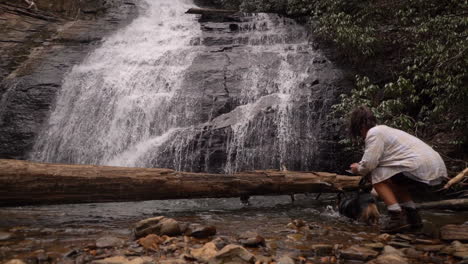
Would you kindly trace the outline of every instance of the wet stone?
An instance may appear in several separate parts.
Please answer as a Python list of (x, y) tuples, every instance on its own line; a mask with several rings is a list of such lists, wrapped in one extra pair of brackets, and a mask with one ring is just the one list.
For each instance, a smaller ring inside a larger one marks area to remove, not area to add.
[(402, 249), (402, 251), (405, 255), (405, 256), (409, 258), (413, 258), (415, 259), (420, 258), (423, 254), (424, 253), (413, 248), (404, 248), (406, 249)]
[(314, 251), (315, 255), (318, 256), (324, 256), (331, 255), (333, 251), (333, 245), (327, 244), (315, 244), (311, 246), (312, 251)]
[(280, 264), (295, 264), (294, 260), (290, 257), (286, 256), (284, 256), (280, 258), (277, 263)]
[(382, 253), (380, 254), (385, 255), (397, 255), (403, 257), (406, 255), (401, 251), (391, 246), (388, 245), (384, 247)]
[(345, 259), (354, 260), (367, 260), (373, 258), (375, 258), (378, 254), (378, 252), (364, 247), (356, 246), (351, 246), (351, 247), (344, 249), (340, 250), (340, 254), (341, 258)]
[(154, 234), (151, 234), (147, 236), (138, 240), (139, 245), (148, 250), (151, 250), (156, 251), (159, 249), (159, 245), (163, 243), (164, 241), (164, 239), (159, 236)]
[(458, 241), (455, 241), (450, 244), (450, 245), (443, 248), (440, 252), (441, 253), (455, 256), (459, 258), (464, 258), (462, 259), (468, 258), (468, 244), (464, 244)]
[(150, 234), (155, 234), (161, 236), (165, 235), (172, 236), (176, 236), (182, 234), (179, 224), (176, 220), (169, 218), (165, 218), (164, 216), (155, 217), (146, 219), (138, 222), (135, 226), (134, 231), (135, 238), (139, 238), (144, 237)]
[(4, 232), (0, 232), (0, 241), (3, 241), (11, 239), (13, 235), (12, 233)]
[(49, 256), (48, 255), (45, 251), (46, 250), (39, 250), (34, 252), (36, 256), (38, 262), (45, 262), (49, 260)]
[(97, 240), (96, 243), (96, 247), (100, 248), (104, 248), (119, 247), (123, 246), (124, 242), (122, 239), (116, 237), (110, 236), (105, 236), (107, 237), (102, 237)]
[(390, 240), (392, 236), (389, 234), (386, 233), (382, 234), (378, 236), (377, 236), (375, 240), (381, 242), (386, 242)]
[(201, 248), (195, 249), (190, 250), (190, 254), (197, 260), (201, 262), (207, 262), (214, 257), (215, 257), (218, 252), (217, 248), (215, 244), (211, 242), (207, 243)]
[(244, 246), (248, 247), (252, 247), (265, 246), (265, 239), (261, 236), (258, 234), (254, 232), (253, 232), (250, 231), (242, 233), (239, 237), (239, 243), (240, 243)]
[(229, 239), (230, 238), (224, 237), (218, 237), (214, 239), (211, 242), (215, 244), (218, 250), (220, 250), (226, 246), (226, 245), (230, 244)]
[(418, 250), (428, 252), (437, 252), (441, 250), (446, 246), (444, 245), (415, 245), (414, 247)]
[(415, 245), (416, 244), (420, 244), (433, 245), (438, 244), (441, 242), (436, 240), (422, 239), (418, 239), (420, 238), (414, 240)]
[(385, 245), (383, 243), (377, 242), (376, 243), (372, 243), (364, 244), (364, 247), (370, 248), (375, 250), (379, 250), (383, 249)]
[(397, 248), (404, 248), (411, 247), (411, 245), (405, 242), (392, 241), (388, 243), (389, 245), (394, 247)]
[(408, 235), (402, 234), (396, 234), (396, 237), (403, 240), (407, 241), (411, 241), (415, 239), (414, 238)]
[(121, 256), (115, 256), (113, 257), (107, 258), (100, 260), (96, 260), (91, 263), (94, 264), (152, 264), (156, 263), (152, 258), (148, 257), (141, 257), (135, 258), (130, 260), (125, 257)]
[(408, 264), (408, 261), (404, 258), (398, 255), (382, 255), (375, 259), (368, 262), (366, 263), (369, 264)]
[(215, 226), (210, 226), (194, 225), (190, 226), (190, 227), (187, 235), (197, 238), (207, 238), (216, 235), (217, 231)]
[(11, 260), (10, 260), (4, 263), (5, 264), (26, 264), (25, 262), (19, 259), (13, 259)]
[(255, 256), (247, 250), (244, 248), (240, 246), (231, 244), (232, 245), (228, 245), (218, 252), (216, 256), (209, 261), (209, 264), (233, 263), (239, 263), (237, 264), (248, 263), (252, 263), (255, 258)]
[(468, 241), (468, 225), (445, 225), (447, 226), (443, 226), (440, 230), (440, 238), (443, 240), (453, 240)]

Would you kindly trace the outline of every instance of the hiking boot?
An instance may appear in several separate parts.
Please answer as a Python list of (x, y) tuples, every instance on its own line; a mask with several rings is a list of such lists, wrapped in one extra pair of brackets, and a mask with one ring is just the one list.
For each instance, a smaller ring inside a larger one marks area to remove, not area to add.
[(419, 229), (423, 227), (423, 225), (421, 217), (418, 210), (414, 208), (411, 208), (403, 207), (404, 212), (405, 210), (407, 222), (410, 225), (411, 229)]
[(406, 215), (404, 211), (395, 211), (389, 210), (388, 213), (389, 215), (389, 219), (382, 226), (380, 230), (381, 233), (394, 233), (406, 230), (410, 227), (410, 224), (408, 224), (406, 219)]

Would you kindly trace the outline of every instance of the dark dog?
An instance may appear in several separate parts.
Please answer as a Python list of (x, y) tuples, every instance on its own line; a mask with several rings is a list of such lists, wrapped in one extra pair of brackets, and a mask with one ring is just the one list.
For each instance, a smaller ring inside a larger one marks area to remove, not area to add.
[(368, 192), (356, 192), (358, 193), (348, 194), (348, 198), (343, 194), (339, 195), (338, 206), (340, 214), (353, 219), (366, 223), (370, 225), (374, 225), (378, 224), (380, 214), (377, 207), (375, 198)]

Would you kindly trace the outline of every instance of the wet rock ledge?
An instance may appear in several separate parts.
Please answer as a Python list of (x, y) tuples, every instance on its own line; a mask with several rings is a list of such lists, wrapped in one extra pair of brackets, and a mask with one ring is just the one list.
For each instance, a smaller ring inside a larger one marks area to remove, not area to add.
[(24, 159), (27, 152), (31, 147), (34, 138), (47, 116), (48, 111), (53, 105), (56, 94), (61, 85), (62, 77), (72, 66), (80, 62), (85, 57), (87, 53), (95, 48), (103, 38), (130, 21), (136, 16), (137, 9), (133, 0), (34, 0), (35, 6), (30, 7), (25, 1), (7, 0), (0, 0), (0, 157)]

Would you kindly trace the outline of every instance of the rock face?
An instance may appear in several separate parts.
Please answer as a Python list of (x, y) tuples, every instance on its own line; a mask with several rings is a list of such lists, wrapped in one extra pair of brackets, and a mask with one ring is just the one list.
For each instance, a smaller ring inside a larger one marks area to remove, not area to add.
[[(141, 61), (132, 56), (123, 59), (124, 65), (133, 65), (141, 71), (149, 70), (142, 78), (136, 72), (122, 87), (128, 89), (144, 84), (148, 89), (130, 94), (113, 89), (123, 82), (117, 69), (110, 68), (110, 72), (90, 71), (86, 64), (73, 73), (76, 78), (65, 88), (64, 74), (71, 71), (71, 66), (82, 61), (84, 54), (97, 47), (102, 37), (122, 24), (135, 10), (133, 2), (116, 0), (109, 9), (109, 1), (80, 1), (80, 8), (67, 10), (78, 0), (56, 0), (49, 3), (47, 10), (56, 12), (56, 24), (39, 18), (40, 27), (48, 26), (44, 45), (32, 45), (39, 48), (3, 72), (4, 78), (0, 88), (0, 158), (30, 158), (38, 161), (148, 167), (163, 167), (189, 171), (229, 172), (254, 169), (333, 170), (345, 163), (336, 158), (340, 148), (337, 142), (341, 132), (336, 121), (327, 117), (337, 96), (352, 87), (347, 74), (329, 60), (326, 53), (318, 50), (309, 41), (306, 29), (290, 19), (271, 14), (240, 14), (224, 16), (195, 16), (171, 28), (169, 23), (163, 32), (174, 32), (194, 20), (198, 20), (199, 34), (191, 38), (187, 50), (163, 53), (163, 59), (153, 61), (145, 55)], [(71, 101), (58, 99), (54, 112), (50, 113), (58, 92), (70, 94)], [(64, 16), (77, 13), (79, 9), (82, 20), (62, 21)], [(147, 45), (165, 47), (166, 38)], [(101, 91), (102, 102), (96, 94), (85, 94), (89, 90)], [(180, 31), (181, 36), (196, 29), (191, 27)], [(182, 67), (186, 67), (182, 74), (172, 74)], [(157, 101), (169, 94), (170, 101)], [(42, 1), (37, 1), (39, 9), (45, 8)], [(153, 90), (165, 90), (151, 97)], [(111, 47), (121, 45), (122, 41), (115, 41)], [(88, 83), (85, 75), (92, 76)], [(182, 59), (192, 58), (189, 63)], [(91, 10), (85, 12), (84, 5)], [(78, 72), (87, 69), (86, 74)]]
[(101, 39), (133, 18), (136, 14), (135, 4), (131, 1), (114, 0), (110, 1), (48, 0), (35, 1), (39, 10), (29, 9), (22, 5), (24, 1), (10, 1), (2, 0), (0, 4), (0, 157), (7, 158), (25, 159), (33, 144), (36, 136), (46, 120), (55, 101), (56, 94), (59, 92), (64, 74), (74, 65), (80, 62), (90, 50), (94, 49), (100, 43)]

